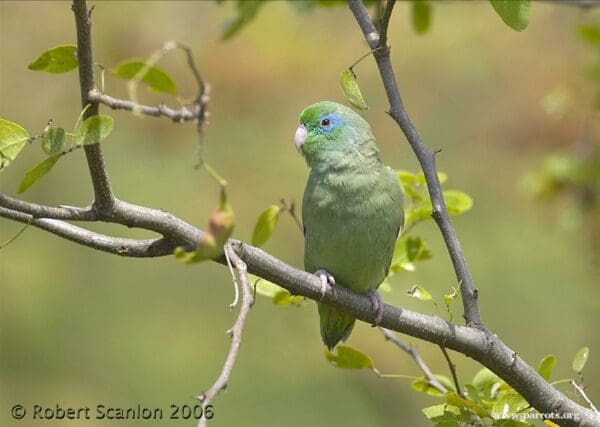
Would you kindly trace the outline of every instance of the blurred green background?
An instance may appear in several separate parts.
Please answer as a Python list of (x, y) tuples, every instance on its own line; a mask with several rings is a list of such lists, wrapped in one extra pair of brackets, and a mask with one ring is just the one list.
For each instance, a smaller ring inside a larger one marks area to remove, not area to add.
[[(591, 360), (583, 373), (590, 398), (600, 404), (600, 293), (597, 264), (584, 230), (563, 230), (557, 224), (557, 209), (528, 199), (519, 190), (520, 178), (550, 152), (570, 147), (583, 132), (582, 118), (575, 114), (557, 121), (540, 108), (540, 98), (558, 86), (567, 85), (583, 107), (591, 103), (592, 89), (581, 71), (593, 54), (575, 37), (576, 24), (599, 17), (598, 13), (535, 1), (530, 27), (521, 34), (506, 28), (487, 2), (435, 2), (432, 30), (425, 36), (416, 36), (409, 23), (410, 4), (399, 2), (390, 26), (393, 61), (406, 104), (428, 145), (442, 149), (437, 166), (451, 176), (446, 187), (460, 189), (474, 196), (474, 210), (454, 220), (481, 296), (481, 308), (485, 322), (533, 366), (548, 352), (559, 357), (554, 379), (568, 378), (574, 352), (583, 345), (591, 347)], [(227, 309), (233, 294), (228, 270), (214, 263), (181, 266), (171, 258), (144, 260), (121, 258), (87, 249), (32, 228), (0, 253), (0, 425), (16, 425), (9, 412), (15, 403), (78, 406), (102, 404), (119, 407), (188, 404), (217, 377), (230, 343), (226, 333), (236, 315)], [(366, 45), (349, 11), (344, 7), (301, 12), (287, 2), (271, 2), (234, 40), (219, 41), (222, 24), (235, 13), (232, 3), (159, 1), (97, 2), (93, 17), (94, 60), (108, 67), (130, 57), (147, 57), (168, 39), (181, 40), (191, 44), (203, 75), (211, 86), (210, 121), (205, 134), (205, 156), (230, 183), (230, 197), (237, 214), (236, 237), (248, 241), (259, 212), (282, 197), (300, 202), (308, 170), (292, 144), (299, 112), (309, 103), (326, 99), (343, 102), (338, 86), (338, 73), (366, 51)], [(340, 425), (355, 426), (428, 425), (419, 408), (439, 403), (435, 398), (413, 392), (407, 380), (379, 378), (369, 371), (349, 372), (331, 367), (323, 356), (315, 306), (279, 308), (260, 296), (248, 320), (242, 350), (227, 392), (216, 399), (214, 425)], [(175, 125), (166, 119), (140, 118), (102, 108), (116, 120), (115, 130), (103, 148), (116, 195), (131, 202), (167, 210), (202, 228), (217, 201), (218, 188), (204, 171), (194, 171), (196, 139), (192, 124)], [(51, 119), (69, 129), (80, 112), (77, 72), (55, 75), (29, 71), (26, 66), (45, 50), (56, 45), (75, 42), (74, 24), (69, 2), (0, 2), (0, 116), (21, 124), (34, 135)], [(386, 99), (374, 62), (369, 58), (355, 68), (370, 110), (364, 113), (374, 130), (387, 165), (417, 171), (417, 162), (398, 129), (385, 113)], [(387, 303), (444, 316), (431, 305), (408, 297), (404, 291), (418, 283), (440, 298), (456, 281), (436, 228), (430, 221), (415, 230), (427, 238), (435, 258), (420, 265), (417, 272), (396, 275), (393, 293), (383, 295)], [(88, 205), (92, 192), (82, 151), (68, 155), (52, 173), (23, 196), (28, 200), (48, 204)], [(348, 343), (370, 354), (381, 372), (420, 375), (412, 360), (367, 325), (359, 324)], [(291, 220), (284, 217), (265, 249), (293, 265), (302, 266), (302, 237)], [(0, 191), (14, 196), (23, 173), (44, 157), (38, 146), (31, 146), (1, 176)], [(175, 77), (185, 97), (193, 95), (194, 86), (183, 55), (176, 51), (159, 63)], [(438, 347), (405, 336), (406, 341), (416, 345), (433, 371), (449, 375)], [(462, 380), (468, 380), (480, 367), (468, 359), (452, 352)], [(94, 224), (89, 228), (122, 236), (150, 236), (142, 231)], [(126, 98), (125, 83), (106, 74), (106, 92)], [(8, 240), (22, 226), (0, 218), (0, 241)], [(144, 91), (143, 102), (177, 101)], [(194, 425), (194, 420), (159, 422), (163, 425)], [(118, 425), (154, 425), (148, 421), (121, 421)], [(107, 425), (103, 421), (89, 420), (80, 425)], [(43, 424), (68, 425), (63, 420)], [(455, 320), (461, 317), (456, 303)]]

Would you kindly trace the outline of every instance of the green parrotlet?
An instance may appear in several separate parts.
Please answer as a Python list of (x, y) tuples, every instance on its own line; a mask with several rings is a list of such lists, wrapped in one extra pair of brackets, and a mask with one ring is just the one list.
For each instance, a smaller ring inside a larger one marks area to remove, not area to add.
[[(295, 144), (311, 169), (304, 195), (302, 213), (305, 241), (304, 265), (307, 271), (313, 272), (321, 278), (323, 296), (330, 286), (337, 284), (370, 296), (376, 315), (376, 325), (381, 320), (383, 305), (376, 290), (388, 274), (396, 240), (404, 224), (403, 193), (397, 174), (381, 161), (379, 150), (369, 124), (353, 110), (338, 103), (324, 101), (309, 106), (301, 113), (299, 126), (295, 135)], [(325, 304), (318, 303), (322, 341), (330, 349), (348, 338), (356, 321), (353, 317)]]

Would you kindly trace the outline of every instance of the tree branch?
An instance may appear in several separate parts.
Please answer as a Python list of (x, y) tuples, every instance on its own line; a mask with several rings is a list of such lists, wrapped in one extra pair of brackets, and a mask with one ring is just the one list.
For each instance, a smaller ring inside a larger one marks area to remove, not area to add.
[(44, 219), (36, 218), (28, 214), (0, 207), (0, 217), (14, 220), (23, 223), (31, 225), (81, 245), (102, 251), (122, 256), (135, 257), (154, 257), (168, 255), (172, 254), (175, 247), (167, 238), (140, 240), (121, 238), (108, 236), (81, 228), (60, 220), (43, 218)]
[(132, 101), (119, 99), (106, 94), (102, 94), (98, 89), (92, 89), (88, 95), (88, 99), (92, 102), (104, 104), (114, 110), (136, 111), (146, 115), (155, 117), (164, 116), (176, 123), (197, 120), (197, 113), (185, 107), (175, 110), (163, 104), (155, 106), (150, 106), (136, 103)]
[(446, 387), (439, 382), (420, 355), (420, 354), (416, 348), (403, 342), (394, 332), (384, 328), (380, 328), (385, 338), (393, 343), (412, 357), (428, 381), (429, 385), (435, 388), (442, 393), (446, 393), (448, 391)]
[[(464, 315), (467, 325), (483, 327), (477, 300), (478, 294), (455, 230), (448, 213), (436, 169), (435, 153), (425, 145), (407, 113), (400, 94), (391, 62), (389, 47), (381, 42), (387, 40), (387, 35), (378, 35), (367, 10), (361, 0), (350, 0), (350, 7), (374, 55), (387, 95), (391, 108), (389, 113), (399, 126), (404, 134), (419, 161), (425, 176), (433, 208), (432, 215), (440, 230), (443, 237), (453, 264), (457, 278), (461, 285), (461, 293), (464, 309)], [(394, 1), (387, 5), (382, 19), (381, 28), (387, 28)]]
[(456, 391), (459, 395), (462, 395), (462, 393), (460, 385), (456, 371), (456, 366), (451, 359), (445, 347), (440, 345), (440, 348), (449, 367), (453, 381)]
[[(228, 256), (238, 273), (240, 279), (242, 291), (242, 304), (237, 318), (232, 328), (228, 332), (232, 338), (230, 349), (221, 372), (214, 384), (204, 393), (198, 397), (201, 402), (204, 414), (206, 408), (221, 391), (226, 389), (230, 376), (240, 350), (242, 335), (248, 313), (254, 302), (254, 297), (251, 289), (247, 272), (247, 267), (243, 260), (237, 255), (232, 245), (228, 244), (224, 248)], [(197, 426), (202, 427), (207, 425), (207, 417), (202, 415)]]
[[(91, 19), (86, 0), (73, 0), (72, 7), (75, 17), (77, 33), (77, 53), (82, 109), (89, 105), (83, 115), (83, 120), (99, 114), (98, 103), (90, 100), (89, 95), (90, 91), (95, 88), (93, 66), (94, 68), (91, 43)], [(100, 212), (107, 214), (111, 212), (114, 204), (114, 198), (105, 165), (101, 145), (97, 144), (84, 146), (87, 161), (93, 185), (95, 197), (93, 207)]]

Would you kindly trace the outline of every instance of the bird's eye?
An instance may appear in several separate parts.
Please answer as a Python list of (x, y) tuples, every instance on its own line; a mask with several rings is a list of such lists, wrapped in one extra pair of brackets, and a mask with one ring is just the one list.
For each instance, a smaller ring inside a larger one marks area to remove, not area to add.
[(326, 118), (322, 120), (321, 121), (321, 126), (324, 126), (325, 127), (330, 125), (330, 119)]

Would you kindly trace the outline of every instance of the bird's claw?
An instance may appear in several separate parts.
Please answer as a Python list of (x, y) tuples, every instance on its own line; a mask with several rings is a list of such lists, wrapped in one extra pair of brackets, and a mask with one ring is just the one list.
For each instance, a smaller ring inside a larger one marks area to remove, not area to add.
[(322, 269), (318, 269), (314, 274), (320, 279), (321, 283), (321, 293), (320, 300), (322, 300), (327, 291), (328, 287), (328, 286), (332, 286), (335, 285), (335, 280), (334, 276), (327, 271)]
[(374, 289), (370, 289), (367, 294), (371, 301), (372, 306), (376, 316), (372, 325), (374, 327), (379, 325), (382, 320), (383, 316), (384, 307), (383, 302), (379, 293)]

